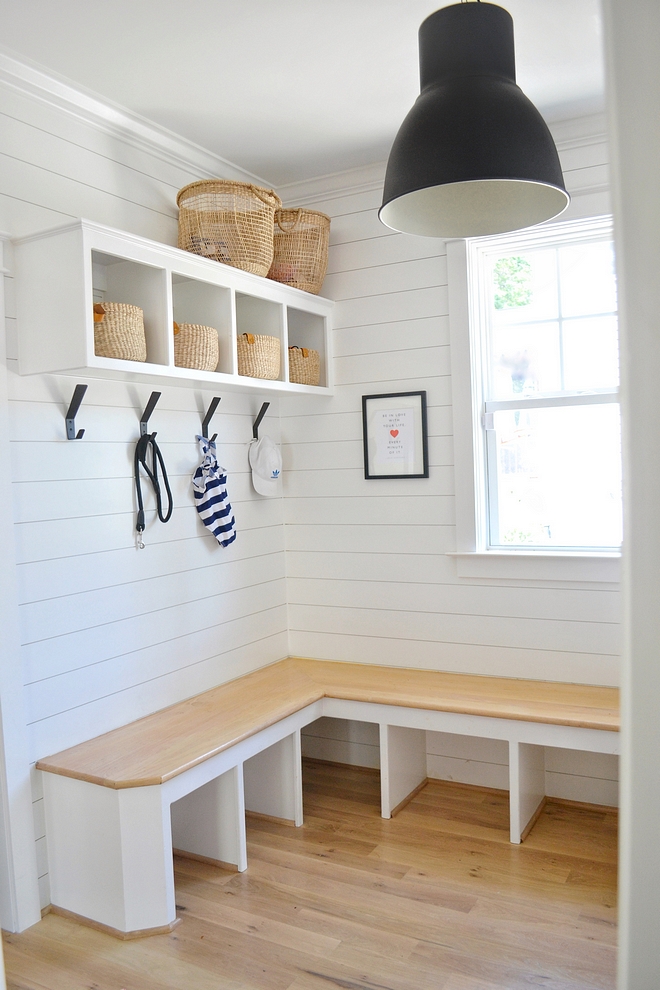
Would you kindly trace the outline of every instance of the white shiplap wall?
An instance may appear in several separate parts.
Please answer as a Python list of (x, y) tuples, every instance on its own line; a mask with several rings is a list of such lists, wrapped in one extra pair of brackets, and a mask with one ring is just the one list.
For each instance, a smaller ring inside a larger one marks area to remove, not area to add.
[[(338, 300), (335, 340), (337, 392), (335, 398), (283, 400), (287, 499), (261, 500), (251, 489), (245, 452), (259, 398), (226, 393), (214, 423), (240, 531), (236, 545), (222, 551), (201, 528), (189, 498), (189, 479), (197, 458), (194, 437), (211, 394), (198, 389), (166, 387), (152, 419), (172, 477), (176, 508), (171, 523), (148, 527), (145, 552), (134, 550), (130, 454), (137, 431), (137, 417), (151, 386), (92, 380), (78, 418), (86, 437), (75, 444), (64, 440), (64, 415), (75, 381), (65, 376), (19, 377), (16, 372), (17, 334), (12, 277), (6, 278), (10, 413), (18, 587), (30, 762), (292, 652), (348, 660), (610, 683), (617, 677), (617, 592), (603, 587), (459, 581), (445, 552), (454, 547), (451, 394), (445, 257), (442, 243), (391, 234), (377, 222), (378, 184), (357, 190), (353, 178), (321, 179), (304, 195), (333, 216), (331, 263), (324, 293)], [(27, 71), (17, 75), (5, 56), (0, 61), (0, 228), (17, 237), (81, 216), (168, 243), (176, 239), (175, 191), (193, 179), (212, 174), (251, 179), (247, 174), (155, 130), (77, 100), (60, 88), (55, 96)], [(360, 395), (421, 388), (428, 390), (431, 468), (429, 481), (365, 482), (362, 476)], [(568, 122), (562, 155), (583, 214), (603, 212), (606, 160), (603, 143)], [(474, 743), (429, 736), (429, 771), (435, 775), (493, 783), (502, 773), (501, 755), (474, 751)], [(548, 777), (565, 796), (575, 796), (584, 781), (594, 801), (614, 793), (615, 768), (548, 754)], [(327, 722), (305, 742), (317, 755), (373, 763), (373, 727)], [(42, 801), (35, 774), (34, 805), (42, 904), (49, 903)], [(270, 407), (268, 432), (278, 439), (278, 402)]]
[[(191, 497), (190, 477), (199, 459), (195, 437), (213, 392), (166, 386), (149, 423), (156, 430), (172, 483), (175, 510), (167, 526), (156, 522), (151, 508), (143, 552), (135, 550), (132, 451), (139, 433), (138, 416), (152, 390), (149, 384), (83, 379), (89, 386), (76, 423), (86, 431), (82, 441), (67, 442), (63, 420), (76, 380), (65, 376), (19, 377), (16, 366), (17, 338), (10, 253), (6, 313), (17, 576), (30, 762), (285, 656), (288, 652), (282, 499), (264, 499), (252, 491), (246, 450), (261, 397), (225, 392), (213, 422), (220, 458), (229, 471), (229, 492), (237, 520), (238, 540), (225, 550), (200, 525)], [(248, 180), (252, 177), (156, 132), (151, 136), (131, 120), (108, 123), (44, 92), (36, 94), (0, 75), (0, 227), (14, 237), (45, 229), (80, 216), (168, 243), (176, 243), (176, 191), (186, 183), (214, 172)], [(34, 774), (34, 808), (42, 905), (49, 903), (43, 810), (38, 775)], [(279, 439), (278, 401), (273, 402), (266, 421), (270, 434)]]
[[(322, 658), (498, 675), (602, 684), (617, 684), (619, 659), (619, 587), (609, 585), (459, 579), (447, 551), (455, 550), (451, 367), (449, 345), (446, 260), (444, 242), (394, 233), (379, 223), (380, 176), (373, 170), (346, 176), (322, 180), (281, 191), (287, 203), (303, 202), (332, 216), (330, 263), (323, 293), (337, 300), (334, 338), (336, 395), (330, 403), (282, 402), (282, 424), (285, 458), (285, 506), (291, 652)], [(363, 477), (361, 395), (426, 389), (428, 395), (430, 479), (368, 482)], [(567, 218), (608, 213), (607, 158), (603, 120), (595, 117), (562, 123), (557, 134), (566, 180), (574, 199)], [(506, 787), (506, 754), (479, 743), (429, 733), (429, 771), (432, 776)], [(611, 804), (616, 802), (617, 761), (552, 752), (547, 756), (548, 794)], [(305, 745), (309, 755), (348, 762), (340, 754), (375, 765), (368, 731), (325, 720), (317, 729), (308, 729)]]

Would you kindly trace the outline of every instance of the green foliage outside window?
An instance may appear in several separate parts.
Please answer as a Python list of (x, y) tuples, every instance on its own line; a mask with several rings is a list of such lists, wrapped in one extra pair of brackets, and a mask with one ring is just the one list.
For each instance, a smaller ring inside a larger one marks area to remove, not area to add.
[(532, 267), (529, 261), (519, 255), (499, 258), (494, 267), (494, 279), (496, 290), (494, 298), (494, 305), (495, 309), (515, 308), (528, 305), (532, 299), (531, 281), (532, 277)]

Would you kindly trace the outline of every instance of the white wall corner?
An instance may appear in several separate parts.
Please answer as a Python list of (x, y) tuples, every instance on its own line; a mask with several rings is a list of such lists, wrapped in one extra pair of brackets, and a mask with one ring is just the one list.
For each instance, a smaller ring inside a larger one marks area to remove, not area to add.
[[(0, 567), (0, 612), (3, 616), (3, 633), (0, 639), (0, 882), (0, 925), (7, 930), (20, 931), (36, 923), (40, 918), (40, 910), (26, 723), (25, 717), (18, 617), (18, 599), (14, 566)], [(11, 481), (5, 333), (4, 271), (0, 275), (0, 554), (5, 562), (15, 561)], [(5, 268), (0, 257), (0, 271)], [(0, 237), (0, 248), (4, 246)]]

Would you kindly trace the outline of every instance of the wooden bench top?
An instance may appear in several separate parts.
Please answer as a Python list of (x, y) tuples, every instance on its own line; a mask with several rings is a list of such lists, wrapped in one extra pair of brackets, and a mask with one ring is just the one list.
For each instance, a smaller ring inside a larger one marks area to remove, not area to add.
[(324, 697), (475, 715), (615, 731), (619, 730), (619, 694), (617, 688), (493, 677), (298, 658), (288, 658), (36, 762), (38, 769), (116, 788), (160, 784)]

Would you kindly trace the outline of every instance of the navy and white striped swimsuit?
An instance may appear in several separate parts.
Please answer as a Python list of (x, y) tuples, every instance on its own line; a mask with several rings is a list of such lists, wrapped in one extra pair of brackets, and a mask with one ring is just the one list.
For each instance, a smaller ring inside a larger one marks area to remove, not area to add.
[(201, 436), (197, 436), (203, 457), (202, 463), (195, 470), (192, 481), (194, 492), (195, 505), (202, 521), (214, 536), (221, 546), (226, 547), (236, 539), (236, 526), (232, 508), (229, 501), (226, 485), (227, 478), (225, 469), (217, 464), (215, 443)]

